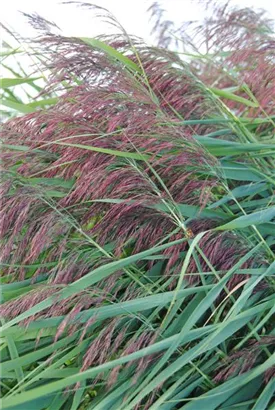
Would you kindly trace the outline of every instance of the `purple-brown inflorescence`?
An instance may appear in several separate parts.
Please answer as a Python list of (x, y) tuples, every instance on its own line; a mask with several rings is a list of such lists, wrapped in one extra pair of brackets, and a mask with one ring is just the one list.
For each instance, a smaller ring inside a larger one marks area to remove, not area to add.
[[(246, 114), (252, 118), (263, 114), (263, 112), (271, 116), (274, 114), (275, 86), (275, 72), (274, 68), (275, 44), (273, 29), (274, 24), (265, 11), (261, 10), (256, 11), (251, 8), (234, 7), (229, 1), (225, 3), (213, 0), (207, 1), (196, 1), (204, 8), (205, 18), (203, 22), (185, 22), (176, 27), (174, 23), (165, 18), (165, 11), (158, 2), (154, 2), (149, 10), (154, 21), (153, 32), (157, 35), (158, 46), (171, 47), (183, 47), (186, 52), (196, 53), (199, 51), (214, 57), (203, 59), (199, 54), (197, 59), (193, 57), (190, 63), (193, 70), (205, 84), (221, 89), (225, 88), (236, 87), (235, 93), (255, 103), (246, 108)], [(226, 99), (226, 104), (236, 112), (243, 112), (244, 105), (234, 99)], [(250, 100), (253, 93), (254, 98)]]
[[(54, 78), (68, 80), (68, 67), (73, 67), (72, 75), (82, 76), (83, 85), (74, 86), (61, 96), (57, 105), (45, 111), (39, 111), (8, 122), (3, 126), (2, 137), (7, 145), (22, 144), (30, 150), (19, 154), (4, 148), (2, 155), (5, 170), (16, 164), (18, 177), (12, 184), (12, 188), (3, 196), (2, 219), (3, 261), (13, 264), (30, 264), (44, 254), (49, 262), (57, 257), (54, 246), (64, 244), (59, 253), (68, 252), (66, 240), (77, 224), (89, 234), (95, 235), (101, 245), (109, 241), (117, 241), (116, 256), (120, 255), (124, 245), (129, 240), (135, 243), (133, 252), (138, 252), (154, 245), (176, 227), (175, 220), (166, 212), (156, 206), (163, 201), (174, 201), (203, 206), (211, 194), (211, 190), (219, 181), (213, 170), (217, 165), (215, 160), (192, 139), (189, 128), (181, 126), (175, 115), (176, 110), (185, 119), (204, 116), (207, 104), (198, 87), (183, 69), (174, 68), (175, 61), (170, 55), (137, 44), (148, 84), (144, 85), (119, 65), (109, 61), (106, 56), (80, 41), (52, 36), (43, 39), (46, 45), (59, 50), (52, 55)], [(59, 197), (52, 199), (51, 187), (47, 186), (48, 179), (57, 181), (62, 178)], [(110, 45), (119, 49), (126, 48), (127, 44), (115, 39)], [(70, 221), (60, 213), (66, 207), (70, 208)], [(24, 246), (13, 247), (14, 241), (21, 235)], [(26, 179), (36, 182), (32, 188), (26, 187)], [(111, 152), (118, 152), (131, 158), (124, 158)], [(85, 68), (81, 63), (84, 54), (86, 63)], [(11, 176), (6, 175), (4, 179), (5, 185)], [(134, 52), (131, 59), (137, 63)], [(132, 161), (131, 154), (137, 156)]]
[[(264, 336), (259, 340), (251, 340), (248, 347), (240, 350), (234, 353), (229, 356), (216, 374), (214, 378), (215, 382), (219, 382), (224, 381), (237, 374), (241, 374), (246, 372), (252, 369), (255, 365), (259, 359), (261, 355), (265, 354), (263, 351), (264, 346), (274, 350), (275, 346), (275, 336)], [(264, 377), (266, 383), (271, 379), (274, 372), (274, 366), (266, 370)]]

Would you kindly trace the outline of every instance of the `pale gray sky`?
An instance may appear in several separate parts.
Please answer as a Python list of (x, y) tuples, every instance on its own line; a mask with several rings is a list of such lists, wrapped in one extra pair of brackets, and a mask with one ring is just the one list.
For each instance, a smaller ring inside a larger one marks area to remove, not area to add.
[[(93, 14), (82, 10), (73, 4), (69, 5), (61, 4), (61, 0), (48, 0), (44, 1), (34, 0), (6, 0), (1, 9), (1, 21), (7, 24), (21, 34), (25, 36), (32, 35), (33, 33), (25, 19), (18, 11), (23, 11), (29, 13), (36, 12), (46, 18), (57, 23), (62, 29), (65, 35), (86, 36), (92, 37), (99, 34), (112, 33), (112, 27), (108, 28), (106, 24), (102, 24), (99, 20), (93, 18)], [(106, 8), (113, 13), (129, 34), (134, 34), (140, 36), (150, 43), (150, 32), (149, 15), (146, 11), (154, 0), (91, 0), (91, 4), (96, 4)], [(162, 0), (160, 2), (167, 11), (167, 18), (178, 23), (185, 20), (196, 20), (202, 18), (203, 14), (201, 8), (191, 0)], [(242, 6), (266, 9), (272, 18), (275, 19), (275, 4), (274, 0), (232, 0), (232, 3)]]

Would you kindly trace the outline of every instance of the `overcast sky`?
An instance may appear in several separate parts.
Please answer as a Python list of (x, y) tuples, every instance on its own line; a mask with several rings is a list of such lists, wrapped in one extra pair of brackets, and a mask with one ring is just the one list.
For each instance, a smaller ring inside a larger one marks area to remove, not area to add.
[[(48, 0), (44, 1), (34, 0), (6, 0), (1, 9), (1, 16), (0, 20), (24, 36), (33, 35), (32, 31), (19, 11), (30, 13), (35, 12), (56, 23), (60, 26), (65, 35), (86, 36), (91, 37), (100, 34), (112, 33), (112, 28), (104, 24), (100, 23), (99, 19), (94, 19), (92, 13), (82, 10), (74, 4), (65, 5), (59, 0)], [(129, 34), (134, 34), (143, 38), (149, 43), (151, 39), (150, 32), (149, 15), (146, 11), (154, 0), (91, 0), (90, 3), (99, 5), (110, 10), (124, 27)], [(192, 0), (163, 0), (158, 2), (167, 10), (167, 18), (178, 23), (182, 21), (202, 19), (203, 15), (202, 8)], [(242, 6), (266, 9), (271, 17), (275, 20), (275, 4), (274, 0), (232, 0), (232, 3)]]

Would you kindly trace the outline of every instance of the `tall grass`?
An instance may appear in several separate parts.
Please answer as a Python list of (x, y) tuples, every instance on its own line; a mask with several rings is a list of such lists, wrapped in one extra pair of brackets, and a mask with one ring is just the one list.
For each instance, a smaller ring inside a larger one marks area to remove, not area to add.
[[(33, 58), (39, 58), (42, 73), (47, 73), (46, 87), (35, 102), (19, 101), (15, 89), (23, 84), (35, 86), (36, 76), (20, 75), (2, 80), (4, 106), (7, 100), (27, 108), (27, 112), (2, 124), (1, 245), (2, 251), (1, 268), (2, 408), (23, 410), (146, 409), (243, 409), (263, 410), (271, 408), (275, 392), (274, 271), (275, 217), (274, 194), (274, 90), (272, 80), (251, 85), (237, 78), (237, 88), (228, 90), (222, 79), (214, 85), (205, 76), (216, 75), (214, 58), (207, 51), (207, 64), (198, 65), (200, 53), (187, 63), (176, 53), (163, 48), (149, 47), (140, 40), (125, 34), (94, 39), (62, 37), (52, 34), (47, 23), (33, 15), (32, 23), (43, 28), (43, 34), (31, 47)], [(254, 57), (254, 70), (260, 70), (264, 60)], [(228, 21), (219, 28), (228, 35)], [(243, 10), (239, 21), (247, 27)]]

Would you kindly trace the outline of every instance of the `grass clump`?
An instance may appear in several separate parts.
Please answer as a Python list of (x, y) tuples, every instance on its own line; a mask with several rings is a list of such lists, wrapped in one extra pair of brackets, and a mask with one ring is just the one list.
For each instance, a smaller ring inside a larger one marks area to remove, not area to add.
[[(166, 409), (268, 409), (275, 392), (274, 375), (274, 267), (275, 219), (274, 196), (274, 148), (271, 86), (267, 80), (268, 98), (261, 99), (263, 84), (253, 86), (242, 83), (235, 94), (225, 88), (224, 77), (214, 86), (206, 77), (206, 67), (183, 61), (177, 53), (162, 48), (148, 47), (141, 40), (124, 35), (94, 39), (65, 37), (51, 33), (47, 22), (32, 16), (33, 23), (45, 31), (33, 47), (39, 47), (43, 64), (50, 73), (42, 98), (55, 98), (43, 109), (27, 104), (29, 113), (5, 122), (2, 126), (1, 246), (2, 300), (2, 409)], [(242, 16), (251, 18), (243, 12), (236, 17), (248, 28)], [(228, 22), (221, 25), (227, 35), (231, 27)], [(236, 71), (241, 71), (236, 61), (230, 60)], [(249, 99), (242, 93), (250, 89)], [(261, 58), (255, 68), (261, 70)]]

